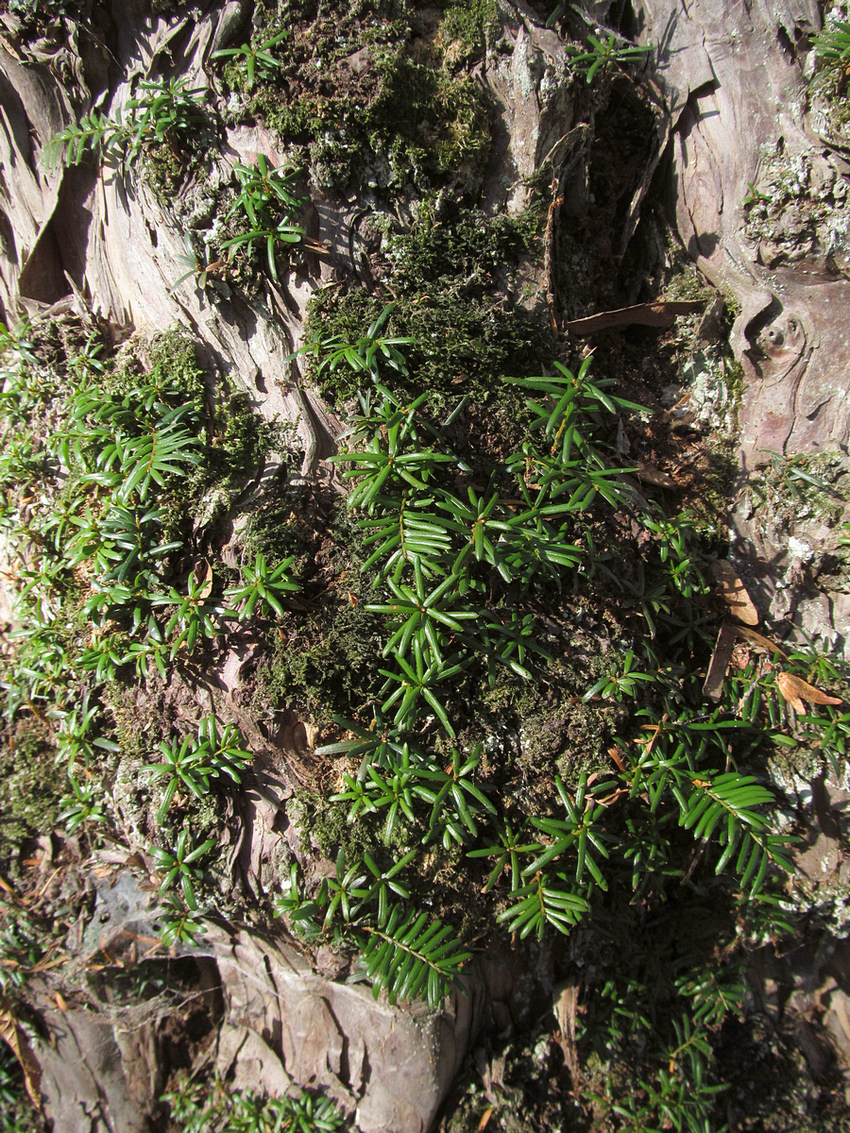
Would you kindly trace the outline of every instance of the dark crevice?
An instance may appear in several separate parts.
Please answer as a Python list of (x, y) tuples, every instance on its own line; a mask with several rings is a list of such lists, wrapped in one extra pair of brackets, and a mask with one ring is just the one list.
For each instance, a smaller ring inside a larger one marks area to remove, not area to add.
[(795, 63), (797, 60), (797, 51), (796, 46), (784, 26), (780, 25), (777, 29), (777, 40), (781, 48), (789, 63)]

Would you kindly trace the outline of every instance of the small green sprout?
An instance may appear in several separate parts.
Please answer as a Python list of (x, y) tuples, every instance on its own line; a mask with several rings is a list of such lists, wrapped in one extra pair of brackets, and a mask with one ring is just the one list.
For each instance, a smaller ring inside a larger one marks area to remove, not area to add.
[(606, 72), (614, 67), (618, 68), (648, 57), (654, 49), (652, 45), (636, 45), (627, 42), (613, 32), (609, 32), (605, 41), (594, 35), (587, 35), (586, 47), (568, 46), (571, 67), (579, 73), (585, 73), (587, 83), (592, 83), (598, 72)]
[(464, 950), (451, 927), (414, 910), (406, 913), (401, 905), (393, 905), (386, 916), (373, 925), (361, 927), (362, 944), (361, 961), (373, 985), (373, 996), (377, 999), (382, 989), (386, 991), (391, 1004), (400, 1000), (411, 1000), (423, 994), (432, 1008), (439, 1007), (464, 964), (471, 958), (471, 953)]
[(145, 765), (142, 770), (147, 772), (151, 781), (167, 777), (168, 781), (163, 798), (157, 813), (157, 821), (163, 822), (178, 789), (183, 788), (200, 800), (209, 792), (210, 780), (225, 777), (236, 783), (241, 783), (241, 774), (252, 759), (251, 753), (241, 746), (244, 742), (238, 727), (228, 723), (221, 731), (213, 713), (200, 720), (196, 739), (188, 735), (159, 743), (164, 762)]
[(510, 823), (506, 821), (498, 832), (498, 844), (490, 845), (468, 852), (467, 857), (474, 859), (488, 857), (497, 859), (484, 888), (484, 892), (491, 891), (505, 871), (509, 868), (510, 887), (511, 893), (517, 893), (522, 886), (519, 855), (534, 850), (536, 843), (523, 841), (525, 826), (515, 833)]
[(273, 226), (259, 227), (222, 242), (222, 250), (233, 250), (247, 245), (248, 254), (252, 254), (256, 243), (265, 243), (267, 260), (270, 275), (275, 282), (280, 282), (276, 261), (276, 250), (279, 243), (293, 244), (299, 243), (305, 234), (304, 229), (299, 226), (283, 221)]
[(189, 242), (185, 241), (188, 253), (175, 256), (178, 263), (182, 264), (188, 268), (172, 285), (169, 289), (169, 295), (173, 295), (179, 286), (189, 278), (193, 278), (196, 284), (201, 290), (205, 290), (211, 277), (215, 279), (222, 278), (225, 274), (228, 266), (225, 260), (217, 259), (201, 262), (195, 254)]
[(167, 777), (168, 781), (163, 798), (157, 812), (157, 823), (163, 823), (179, 787), (186, 790), (200, 800), (209, 792), (210, 779), (215, 773), (208, 747), (202, 743), (197, 743), (193, 737), (185, 736), (181, 739), (174, 737), (171, 742), (163, 741), (159, 744), (164, 762), (145, 765), (142, 770), (147, 772), (151, 781)]
[(206, 758), (212, 769), (211, 777), (217, 778), (225, 776), (235, 783), (241, 783), (241, 774), (253, 758), (252, 754), (242, 746), (245, 742), (237, 725), (228, 722), (221, 731), (213, 713), (200, 720), (198, 731), (199, 748), (204, 750)]
[(457, 653), (441, 661), (426, 659), (418, 638), (413, 638), (413, 665), (397, 652), (391, 654), (397, 665), (397, 670), (379, 669), (380, 674), (386, 678), (381, 690), (381, 696), (387, 693), (396, 686), (381, 706), (381, 712), (388, 712), (390, 708), (395, 707), (394, 725), (400, 729), (409, 725), (415, 717), (424, 699), (449, 736), (454, 737), (456, 732), (449, 719), (445, 706), (435, 693), (436, 685), (455, 676), (463, 670), (469, 662), (469, 658)]
[(283, 206), (286, 212), (290, 213), (302, 207), (305, 199), (291, 192), (290, 186), (303, 172), (301, 167), (288, 171), (270, 166), (265, 155), (260, 154), (254, 167), (238, 163), (234, 165), (234, 172), (242, 188), (235, 202), (223, 220), (227, 220), (241, 208), (254, 229), (261, 228), (268, 223), (269, 205)]
[(70, 769), (67, 776), (72, 790), (59, 801), (63, 809), (58, 815), (56, 820), (57, 824), (63, 824), (67, 834), (74, 834), (83, 824), (104, 822), (106, 818), (103, 802), (103, 790), (97, 788), (93, 782), (80, 782)]
[(266, 157), (260, 154), (254, 167), (236, 163), (234, 170), (241, 189), (232, 207), (224, 218), (225, 222), (239, 210), (243, 214), (248, 227), (246, 231), (222, 242), (221, 248), (231, 252), (241, 247), (247, 247), (248, 254), (252, 256), (255, 244), (265, 243), (269, 273), (276, 283), (279, 279), (276, 261), (277, 246), (281, 243), (288, 244), (299, 243), (305, 235), (304, 228), (292, 222), (292, 216), (304, 205), (304, 199), (293, 192), (290, 185), (301, 175), (301, 169), (285, 171), (270, 166)]
[(167, 144), (177, 148), (181, 138), (196, 129), (203, 117), (202, 97), (206, 93), (204, 88), (188, 88), (186, 77), (174, 77), (169, 80), (142, 80), (139, 84), (140, 94), (128, 101), (126, 109), (130, 111), (132, 123), (128, 156), (130, 160), (136, 157), (143, 146)]
[(604, 699), (612, 698), (619, 702), (628, 697), (634, 696), (638, 685), (645, 682), (651, 682), (657, 678), (652, 674), (636, 671), (635, 666), (637, 662), (633, 651), (629, 650), (626, 654), (621, 665), (617, 665), (605, 676), (596, 681), (584, 695), (583, 699), (586, 703), (598, 696)]
[(210, 577), (198, 579), (193, 571), (187, 580), (187, 592), (184, 596), (172, 587), (166, 595), (157, 595), (154, 599), (154, 605), (172, 605), (176, 607), (165, 627), (166, 636), (171, 635), (175, 630), (179, 631), (171, 644), (170, 658), (173, 662), (184, 645), (187, 653), (191, 653), (199, 638), (213, 639), (221, 631), (217, 620), (224, 610), (209, 600), (210, 586)]
[[(398, 347), (413, 344), (415, 340), (409, 337), (380, 335), (396, 303), (390, 303), (385, 306), (362, 337), (353, 342), (346, 342), (341, 335), (317, 336), (303, 347), (301, 352), (310, 353), (321, 358), (318, 368), (319, 375), (327, 368), (334, 372), (344, 361), (353, 371), (369, 373), (377, 382), (379, 365), (382, 360), (399, 373), (406, 376), (408, 372), (405, 358)], [(389, 396), (389, 391), (381, 389), (385, 396)]]
[(102, 634), (100, 626), (96, 628), (92, 636), (91, 645), (80, 654), (78, 663), (81, 670), (94, 673), (95, 679), (100, 682), (114, 679), (119, 668), (126, 660), (124, 635), (120, 633)]
[(263, 43), (258, 45), (247, 43), (235, 48), (220, 49), (212, 54), (211, 59), (230, 58), (243, 65), (247, 78), (246, 88), (249, 92), (253, 88), (258, 69), (261, 77), (265, 77), (275, 69), (279, 69), (283, 64), (271, 54), (269, 50), (288, 37), (290, 31), (286, 29)]
[(329, 458), (332, 462), (353, 464), (355, 467), (343, 473), (344, 478), (358, 481), (348, 499), (348, 508), (359, 508), (371, 514), (382, 493), (388, 493), (399, 487), (409, 487), (417, 491), (428, 491), (428, 482), (439, 466), (457, 462), (452, 455), (433, 451), (418, 444), (413, 429), (413, 413), (427, 398), (427, 393), (417, 398), (408, 406), (393, 413), (389, 416), (384, 430), (372, 440), (365, 451), (338, 454)]
[[(386, 809), (382, 839), (385, 845), (390, 845), (401, 815), (411, 824), (415, 822), (414, 812), (417, 801), (433, 801), (434, 795), (423, 782), (441, 773), (430, 764), (423, 768), (411, 762), (409, 745), (405, 744), (399, 761), (388, 773), (381, 773), (374, 766), (370, 766), (364, 779), (355, 780), (345, 772), (343, 777), (345, 790), (330, 797), (332, 803), (351, 803), (346, 820), (352, 824), (361, 813), (375, 813), (379, 810)], [(427, 774), (430, 766), (432, 775)]]
[(477, 836), (479, 830), (474, 819), (484, 813), (495, 815), (497, 809), (472, 779), (472, 775), (478, 769), (482, 745), (478, 745), (466, 758), (454, 746), (451, 750), (451, 762), (445, 771), (426, 774), (437, 789), (427, 792), (427, 796), (432, 803), (432, 810), (426, 839), (430, 839), (436, 832), (440, 833), (443, 849), (449, 849), (453, 843), (462, 844), (468, 840), (468, 835)]
[(850, 66), (850, 22), (842, 21), (833, 25), (824, 27), (813, 40), (813, 46), (816, 56), (830, 63), (837, 64), (846, 72)]
[(328, 900), (323, 926), (326, 930), (331, 925), (338, 909), (344, 922), (348, 923), (355, 918), (360, 908), (360, 904), (367, 898), (369, 890), (363, 887), (367, 879), (366, 874), (362, 872), (362, 862), (358, 861), (346, 869), (346, 858), (344, 849), (340, 846), (335, 863), (335, 875), (325, 879), (325, 890)]
[(267, 617), (272, 611), (279, 616), (283, 616), (284, 608), (280, 599), (283, 594), (300, 590), (299, 585), (290, 578), (287, 572), (294, 562), (294, 556), (290, 556), (273, 569), (268, 564), (264, 554), (257, 552), (253, 565), (242, 566), (243, 583), (239, 586), (228, 588), (224, 595), (228, 602), (242, 604), (237, 616), (241, 620), (247, 620), (254, 616), (255, 609), (260, 616)]
[(418, 642), (427, 663), (443, 664), (446, 632), (460, 635), (464, 630), (463, 622), (477, 621), (480, 615), (476, 609), (458, 609), (456, 576), (450, 575), (434, 588), (428, 589), (421, 566), (417, 558), (414, 562), (415, 581), (412, 587), (395, 582), (391, 577), (386, 580), (393, 600), (387, 603), (370, 604), (365, 607), (368, 611), (386, 614), (400, 623), (382, 651), (382, 656), (386, 657), (393, 653), (408, 658), (413, 641)]
[(197, 127), (203, 116), (203, 88), (188, 88), (186, 78), (173, 78), (168, 81), (142, 80), (139, 85), (139, 94), (128, 101), (123, 111), (119, 108), (112, 116), (94, 111), (82, 116), (78, 123), (72, 123), (48, 142), (44, 149), (43, 160), (48, 169), (54, 169), (58, 162), (68, 167), (79, 164), (88, 151), (94, 151), (105, 158), (126, 158), (131, 163), (145, 147), (167, 143), (173, 148), (179, 147), (181, 139)]
[(741, 202), (743, 208), (749, 208), (759, 203), (769, 203), (773, 200), (770, 194), (758, 190), (752, 181), (748, 181), (748, 192)]
[(195, 864), (215, 846), (215, 841), (211, 838), (196, 846), (188, 828), (183, 828), (180, 832), (173, 850), (156, 848), (152, 851), (156, 870), (162, 877), (158, 892), (162, 895), (179, 883), (186, 905), (191, 912), (196, 912), (198, 908), (194, 887), (194, 883), (202, 878), (202, 870)]
[(167, 947), (177, 944), (196, 946), (199, 942), (199, 937), (205, 934), (206, 929), (202, 921), (190, 911), (184, 907), (178, 895), (174, 893), (169, 893), (164, 896), (169, 911), (161, 933), (161, 943)]

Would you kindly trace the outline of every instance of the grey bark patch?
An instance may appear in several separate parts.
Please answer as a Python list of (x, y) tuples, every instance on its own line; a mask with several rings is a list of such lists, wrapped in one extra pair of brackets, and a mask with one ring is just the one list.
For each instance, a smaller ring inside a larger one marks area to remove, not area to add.
[[(775, 50), (778, 28), (819, 27), (820, 13), (808, 0), (735, 8), (710, 0), (683, 10), (665, 0), (649, 0), (641, 7), (647, 18), (645, 37), (659, 45), (657, 78), (675, 124), (674, 159), (678, 233), (699, 267), (717, 287), (729, 288), (743, 308), (732, 338), (747, 378), (742, 411), (741, 461), (747, 470), (764, 462), (763, 448), (786, 452), (839, 446), (847, 436), (850, 414), (845, 377), (849, 360), (846, 327), (848, 281), (827, 263), (824, 248), (807, 249), (810, 262), (761, 262), (758, 243), (747, 233), (745, 200), (758, 180), (761, 163), (779, 147), (788, 169), (804, 165), (813, 190), (842, 176), (842, 165), (821, 146), (814, 146), (805, 126), (806, 80), (801, 66)], [(784, 347), (775, 350), (763, 336), (753, 343), (750, 324), (768, 309), (770, 329), (784, 333)], [(803, 200), (798, 207), (810, 211), (821, 206)], [(785, 237), (793, 243), (793, 234), (786, 224)]]
[[(418, 1007), (398, 1008), (373, 999), (366, 987), (333, 983), (314, 974), (305, 958), (289, 946), (243, 933), (225, 938), (211, 936), (226, 998), (226, 1029), (235, 1027), (254, 1032), (275, 1051), (268, 1083), (262, 1065), (252, 1082), (271, 1087), (281, 1068), (296, 1083), (323, 1082), (329, 1094), (349, 1109), (356, 1108), (356, 1119), (362, 1133), (382, 1133), (393, 1130), (415, 1133), (429, 1128), (437, 1108), (462, 1061), (472, 1021), (470, 1000), (459, 997), (442, 1013), (432, 1013)], [(256, 1074), (257, 1044), (252, 1040), (234, 1048), (232, 1035), (226, 1039), (238, 1077), (251, 1075), (239, 1065), (244, 1058)]]

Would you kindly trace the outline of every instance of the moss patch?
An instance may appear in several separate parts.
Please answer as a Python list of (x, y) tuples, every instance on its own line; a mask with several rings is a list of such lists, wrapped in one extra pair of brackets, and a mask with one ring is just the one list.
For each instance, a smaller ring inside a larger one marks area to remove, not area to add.
[(850, 476), (845, 459), (841, 453), (820, 452), (786, 456), (774, 455), (769, 464), (752, 475), (747, 488), (747, 493), (755, 509), (762, 509), (771, 516), (771, 522), (792, 528), (804, 520), (816, 519), (831, 525), (836, 524), (844, 515), (850, 494)]
[(56, 752), (49, 728), (34, 717), (24, 717), (0, 737), (0, 860), (7, 864), (26, 841), (52, 833), (60, 808), (60, 798), (68, 787), (62, 775), (56, 775), (55, 760)]
[[(448, 415), (465, 396), (467, 403), (455, 428), (465, 434), (455, 440), (465, 449), (500, 453), (516, 444), (527, 422), (522, 399), (499, 376), (541, 373), (555, 352), (546, 312), (524, 306), (518, 295), (523, 264), (538, 251), (540, 218), (536, 209), (516, 218), (501, 214), (487, 216), (479, 209), (451, 202), (441, 195), (426, 198), (407, 229), (394, 222), (383, 225), (382, 285), (394, 298), (391, 315), (383, 333), (411, 338), (413, 343), (403, 348), (410, 372), (416, 374), (416, 386), (433, 391), (429, 407), (437, 422)], [(311, 304), (305, 336), (314, 341), (356, 342), (385, 306), (380, 297), (356, 286), (328, 288), (318, 293)], [(339, 407), (355, 395), (363, 383), (363, 376), (343, 365), (333, 370), (326, 367), (313, 375), (324, 396)], [(383, 379), (400, 388), (411, 388), (399, 370)]]
[(252, 92), (247, 91), (244, 69), (231, 62), (224, 71), (225, 82), (250, 99), (250, 112), (271, 127), (309, 170), (309, 182), (316, 193), (343, 193), (356, 178), (379, 190), (427, 189), (449, 182), (469, 188), (478, 183), (489, 153), (489, 109), (482, 91), (466, 73), (457, 73), (458, 64), (483, 50), (483, 26), (494, 17), (486, 3), (475, 4), (474, 10), (455, 5), (449, 9), (447, 35), (440, 36), (440, 11), (417, 11), (402, 1), (371, 5), (368, 19), (361, 5), (351, 5), (347, 11), (313, 4), (287, 4), (278, 12), (266, 12), (265, 22), (251, 41), (258, 45), (285, 27), (291, 33), (275, 49), (278, 65), (267, 70)]

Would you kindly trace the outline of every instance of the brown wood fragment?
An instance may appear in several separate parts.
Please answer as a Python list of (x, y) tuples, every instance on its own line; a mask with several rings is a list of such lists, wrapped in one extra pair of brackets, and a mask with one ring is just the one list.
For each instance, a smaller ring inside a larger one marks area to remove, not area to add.
[(737, 638), (737, 628), (733, 622), (725, 621), (721, 626), (703, 686), (703, 694), (712, 700), (720, 700), (723, 684)]
[(722, 595), (734, 616), (745, 625), (754, 626), (758, 624), (759, 615), (742, 581), (729, 563), (724, 560), (716, 560), (712, 565), (712, 573), (722, 589)]
[(659, 300), (655, 302), (639, 304), (623, 308), (598, 313), (594, 315), (564, 323), (562, 328), (571, 333), (582, 336), (622, 326), (637, 324), (653, 327), (670, 327), (677, 317), (703, 309), (706, 305), (704, 300), (670, 301)]
[(787, 654), (776, 643), (759, 632), (747, 626), (737, 624), (736, 629), (739, 639), (746, 641), (771, 653), (777, 653), (781, 656), (787, 659)]
[(777, 684), (784, 699), (799, 713), (805, 713), (804, 699), (814, 704), (829, 705), (838, 705), (843, 704), (841, 698), (832, 697), (800, 678), (785, 672), (777, 674)]

